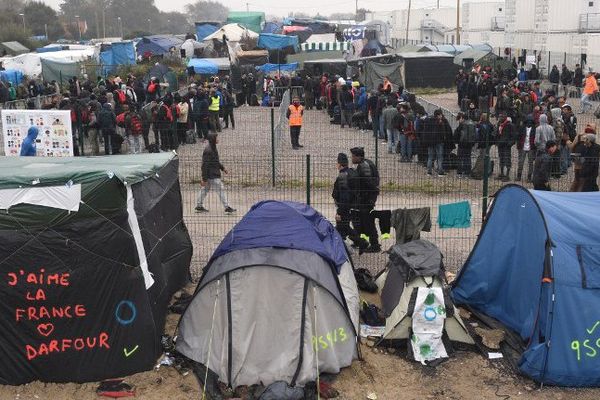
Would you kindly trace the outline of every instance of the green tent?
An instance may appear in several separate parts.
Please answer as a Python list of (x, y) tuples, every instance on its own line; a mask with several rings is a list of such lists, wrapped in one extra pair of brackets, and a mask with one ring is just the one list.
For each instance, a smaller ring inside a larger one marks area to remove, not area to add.
[(41, 58), (42, 75), (45, 82), (57, 81), (61, 84), (65, 83), (74, 76), (81, 77), (82, 73), (80, 62), (70, 61), (59, 61)]
[(0, 273), (9, 283), (0, 286), (0, 302), (4, 310), (0, 315), (0, 345), (6, 357), (0, 358), (0, 381), (5, 384), (21, 384), (36, 380), (47, 382), (88, 382), (114, 378), (152, 369), (162, 352), (161, 340), (169, 302), (173, 294), (189, 281), (189, 268), (192, 252), (192, 244), (184, 222), (178, 174), (178, 157), (173, 153), (122, 156), (52, 158), (48, 157), (1, 157), (0, 165)]
[(237, 23), (254, 32), (259, 33), (261, 32), (265, 21), (265, 12), (250, 12), (234, 11), (230, 11), (227, 19), (227, 23)]

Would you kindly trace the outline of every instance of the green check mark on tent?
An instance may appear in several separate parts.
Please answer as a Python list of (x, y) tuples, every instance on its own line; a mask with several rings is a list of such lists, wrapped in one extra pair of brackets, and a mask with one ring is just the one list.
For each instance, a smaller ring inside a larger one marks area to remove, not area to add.
[(600, 321), (596, 321), (596, 322), (591, 329), (587, 329), (585, 330), (589, 333), (587, 334), (592, 334), (598, 326), (599, 324), (600, 326)]
[(136, 345), (134, 348), (129, 351), (125, 348), (123, 349), (125, 357), (128, 357), (138, 350), (139, 346), (140, 345)]

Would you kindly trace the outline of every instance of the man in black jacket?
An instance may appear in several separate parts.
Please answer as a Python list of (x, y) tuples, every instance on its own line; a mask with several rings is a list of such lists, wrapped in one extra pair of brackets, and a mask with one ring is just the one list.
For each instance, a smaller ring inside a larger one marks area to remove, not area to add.
[(225, 213), (232, 213), (236, 211), (229, 204), (224, 190), (224, 186), (221, 180), (221, 172), (228, 174), (227, 170), (220, 161), (217, 148), (218, 140), (218, 136), (215, 132), (208, 135), (208, 144), (203, 151), (201, 171), (202, 172), (201, 189), (195, 210), (198, 212), (209, 212), (203, 205), (205, 199), (210, 189), (214, 187), (218, 194), (221, 202), (225, 208)]
[(580, 176), (584, 181), (582, 191), (585, 192), (598, 191), (597, 181), (599, 170), (600, 144), (599, 146), (596, 142), (596, 134), (585, 134), (583, 137), (584, 143), (583, 160), (583, 164), (581, 169)]
[[(359, 233), (355, 229), (351, 227), (352, 216), (351, 209), (356, 205), (356, 172), (352, 169), (348, 167), (348, 156), (344, 153), (339, 153), (337, 159), (337, 166), (339, 173), (334, 184), (332, 195), (337, 209), (336, 216), (336, 228), (343, 238), (349, 237), (353, 244), (359, 248), (359, 254), (368, 248), (369, 244), (366, 240), (361, 238)], [(354, 226), (359, 225), (359, 221), (354, 221)]]
[(533, 175), (534, 190), (551, 191), (549, 183), (553, 155), (557, 149), (557, 143), (552, 140), (546, 142), (545, 151), (541, 154), (539, 154), (535, 161)]
[(374, 208), (379, 194), (379, 189), (380, 179), (377, 167), (371, 160), (365, 158), (363, 147), (355, 147), (350, 150), (352, 155), (352, 163), (356, 165), (356, 184), (357, 190), (356, 194), (357, 198), (356, 207), (359, 213), (360, 225), (359, 231), (362, 237), (370, 242), (370, 246), (364, 252), (375, 253), (380, 252), (381, 248), (378, 241), (378, 235), (371, 212)]

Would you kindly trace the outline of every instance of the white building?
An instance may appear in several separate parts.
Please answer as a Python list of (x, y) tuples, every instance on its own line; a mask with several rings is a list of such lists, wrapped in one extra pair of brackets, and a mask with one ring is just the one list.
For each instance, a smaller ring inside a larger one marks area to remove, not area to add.
[(498, 2), (470, 3), (463, 4), (461, 8), (461, 44), (473, 44), (488, 43), (494, 48), (499, 48), (504, 47), (505, 25), (505, 4), (503, 0)]

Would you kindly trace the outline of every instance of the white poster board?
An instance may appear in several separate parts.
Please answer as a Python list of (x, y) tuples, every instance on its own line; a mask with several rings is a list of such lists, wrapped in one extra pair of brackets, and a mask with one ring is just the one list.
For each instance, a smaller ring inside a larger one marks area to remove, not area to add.
[(4, 141), (4, 151), (6, 156), (19, 156), (21, 151), (21, 146), (23, 141), (27, 136), (28, 131), (31, 126), (36, 126), (38, 129), (38, 134), (36, 140), (36, 156), (43, 157), (69, 157), (73, 156), (73, 139), (70, 112), (69, 110), (2, 110), (1, 114), (2, 124), (2, 130)]
[(527, 55), (526, 58), (526, 63), (527, 65), (536, 64), (536, 56), (534, 55)]

